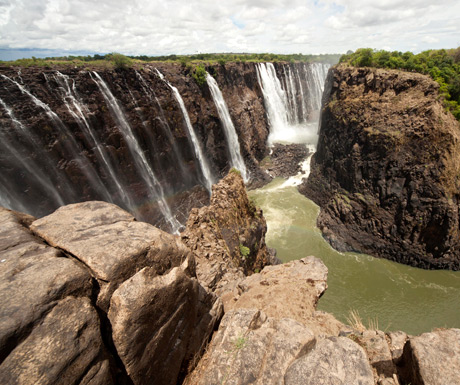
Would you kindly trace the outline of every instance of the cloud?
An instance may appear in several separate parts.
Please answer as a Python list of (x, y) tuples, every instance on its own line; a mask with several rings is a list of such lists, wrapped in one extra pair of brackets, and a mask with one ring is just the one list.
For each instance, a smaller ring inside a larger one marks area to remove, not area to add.
[(390, 47), (394, 50), (422, 49), (454, 46), (459, 43), (460, 29), (460, 3), (456, 0), (441, 0), (435, 3), (427, 0), (382, 0), (378, 2), (367, 0), (230, 0), (223, 1), (207, 0), (131, 0), (98, 0), (0, 0), (0, 48), (18, 49), (27, 48), (82, 51), (106, 53), (115, 51), (133, 55), (148, 54), (180, 54), (200, 52), (272, 52), (285, 53), (302, 52), (306, 53), (335, 52), (339, 53), (365, 46), (376, 48)]

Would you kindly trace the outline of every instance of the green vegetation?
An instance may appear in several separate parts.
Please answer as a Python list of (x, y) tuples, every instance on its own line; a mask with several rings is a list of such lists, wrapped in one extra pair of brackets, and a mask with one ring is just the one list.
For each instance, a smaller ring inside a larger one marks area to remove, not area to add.
[(245, 259), (249, 256), (250, 252), (250, 249), (247, 247), (241, 244), (239, 245), (240, 253), (243, 259)]
[(128, 57), (118, 53), (113, 53), (106, 56), (106, 60), (107, 60), (111, 61), (116, 69), (126, 69), (132, 67), (133, 63), (132, 59)]
[(203, 65), (199, 64), (194, 70), (192, 76), (200, 87), (205, 86), (203, 85), (207, 83), (206, 76), (206, 70)]
[(241, 176), (241, 173), (237, 168), (233, 167), (229, 170), (229, 173), (233, 173), (237, 175)]
[(344, 55), (340, 59), (340, 63), (347, 63), (354, 66), (398, 69), (426, 74), (432, 77), (440, 86), (440, 93), (444, 98), (445, 107), (450, 110), (457, 120), (460, 120), (460, 47), (453, 49), (430, 50), (415, 54), (408, 52), (403, 53), (396, 51), (391, 52), (380, 50), (377, 51), (369, 48), (359, 49), (356, 52)]
[(57, 65), (66, 65), (80, 67), (89, 67), (126, 68), (136, 64), (141, 65), (145, 63), (158, 62), (169, 62), (176, 63), (191, 70), (193, 66), (200, 65), (224, 65), (230, 62), (244, 63), (245, 62), (324, 62), (332, 65), (337, 63), (341, 55), (337, 54), (311, 55), (296, 54), (286, 55), (266, 53), (255, 54), (245, 53), (206, 54), (186, 55), (150, 56), (143, 55), (139, 56), (127, 56), (116, 53), (112, 53), (107, 55), (79, 56), (49, 57), (42, 59), (38, 58), (26, 59), (21, 59), (14, 61), (0, 61), (0, 65), (7, 66), (19, 66), (24, 67), (37, 66), (50, 68)]

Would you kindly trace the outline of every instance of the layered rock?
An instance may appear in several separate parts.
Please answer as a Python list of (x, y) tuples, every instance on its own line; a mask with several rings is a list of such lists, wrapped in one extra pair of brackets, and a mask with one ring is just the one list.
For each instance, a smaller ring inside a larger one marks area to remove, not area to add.
[(324, 96), (318, 149), (313, 158), (310, 177), (300, 190), (322, 207), (317, 225), (332, 245), (340, 250), (355, 250), (424, 268), (460, 269), (460, 263), (458, 174), (460, 165), (459, 125), (452, 115), (446, 112), (439, 97), (438, 85), (427, 76), (399, 71), (339, 66), (329, 72)]
[(270, 264), (273, 260), (265, 244), (266, 223), (261, 211), (248, 198), (243, 180), (237, 171), (232, 171), (217, 184), (213, 186), (210, 205), (199, 209), (193, 209), (187, 222), (186, 229), (181, 235), (183, 242), (191, 248), (197, 262), (197, 277), (204, 287), (219, 294), (232, 289), (246, 274), (262, 269), (265, 265)]

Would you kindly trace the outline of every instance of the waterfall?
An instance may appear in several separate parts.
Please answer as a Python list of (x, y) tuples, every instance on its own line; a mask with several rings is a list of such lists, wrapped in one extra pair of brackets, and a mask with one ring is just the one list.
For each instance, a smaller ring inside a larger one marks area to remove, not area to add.
[(199, 162), (204, 178), (205, 178), (204, 183), (207, 190), (211, 193), (212, 187), (213, 181), (214, 181), (207, 161), (204, 155), (199, 142), (192, 125), (189, 116), (182, 98), (177, 88), (167, 81), (162, 73), (156, 69), (158, 76), (170, 87), (173, 92), (173, 94), (181, 109), (186, 125), (190, 138), (192, 142), (195, 155)]
[(171, 226), (173, 232), (178, 234), (181, 225), (172, 215), (171, 211), (164, 197), (163, 190), (147, 160), (134, 134), (132, 129), (121, 108), (118, 102), (104, 81), (97, 72), (92, 71), (94, 78), (91, 76), (93, 80), (97, 85), (101, 92), (108, 107), (116, 121), (118, 127), (128, 146), (130, 152), (133, 158), (142, 178), (145, 182), (149, 189), (150, 198), (158, 201), (159, 207), (165, 218)]
[[(6, 80), (18, 87), (22, 94), (26, 95), (31, 99), (34, 104), (43, 109), (50, 119), (52, 124), (59, 133), (65, 139), (61, 141), (65, 149), (62, 158), (67, 159), (71, 156), (71, 160), (75, 162), (80, 170), (86, 177), (94, 191), (102, 195), (107, 202), (112, 202), (111, 196), (88, 159), (80, 153), (80, 149), (73, 135), (54, 111), (45, 103), (40, 100), (17, 82), (2, 74), (1, 76)], [(68, 185), (66, 190), (71, 190)]]
[(126, 187), (123, 187), (109, 159), (109, 157), (100, 141), (96, 136), (86, 116), (89, 116), (89, 111), (84, 103), (82, 103), (75, 87), (75, 82), (72, 80), (72, 87), (69, 83), (69, 77), (57, 71), (53, 78), (59, 86), (58, 90), (67, 109), (74, 118), (77, 123), (84, 134), (87, 141), (91, 148), (94, 148), (99, 163), (108, 174), (120, 197), (126, 209), (132, 212), (135, 212), (135, 206), (127, 191)]
[(160, 115), (155, 118), (159, 121), (163, 131), (167, 138), (173, 150), (174, 156), (177, 163), (176, 163), (179, 167), (181, 172), (181, 176), (185, 181), (187, 186), (191, 184), (191, 178), (190, 173), (186, 170), (185, 166), (185, 162), (181, 153), (173, 136), (162, 107), (153, 89), (139, 72), (135, 69), (136, 76), (140, 82), (142, 88), (144, 92), (149, 98), (150, 101), (155, 103), (159, 111)]
[(244, 181), (248, 183), (248, 173), (242, 156), (240, 150), (240, 146), (235, 128), (231, 118), (225, 101), (217, 83), (213, 77), (208, 72), (206, 76), (208, 85), (219, 115), (221, 121), (223, 125), (231, 160), (231, 165), (240, 171)]
[(317, 121), (313, 117), (318, 114), (321, 104), (321, 97), (327, 72), (329, 65), (320, 63), (283, 65), (281, 74), (285, 76), (282, 82), (278, 77), (275, 67), (272, 63), (261, 63), (256, 66), (259, 84), (263, 93), (270, 130), (268, 140), (269, 146), (276, 142), (283, 143), (296, 143), (317, 144)]

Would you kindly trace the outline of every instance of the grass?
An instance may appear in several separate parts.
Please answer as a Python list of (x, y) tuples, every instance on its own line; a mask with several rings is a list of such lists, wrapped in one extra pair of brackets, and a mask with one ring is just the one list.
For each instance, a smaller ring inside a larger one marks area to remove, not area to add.
[(351, 310), (350, 309), (349, 314), (346, 319), (347, 319), (348, 324), (354, 329), (360, 332), (361, 333), (367, 330), (372, 330), (376, 331), (379, 330), (379, 326), (377, 317), (372, 318), (368, 318), (367, 326), (364, 324), (362, 319), (357, 310)]

